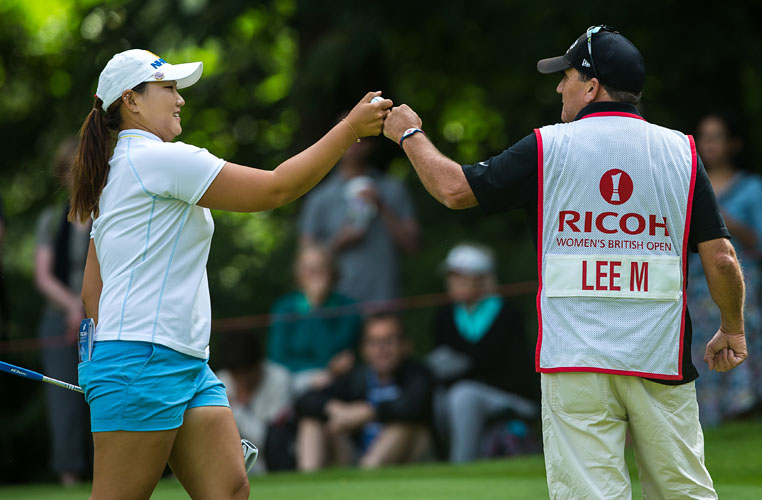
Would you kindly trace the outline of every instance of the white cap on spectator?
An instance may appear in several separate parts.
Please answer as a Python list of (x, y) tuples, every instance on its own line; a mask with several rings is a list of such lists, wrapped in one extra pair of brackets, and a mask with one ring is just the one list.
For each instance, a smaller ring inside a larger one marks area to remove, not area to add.
[(163, 81), (176, 81), (178, 89), (189, 87), (198, 81), (203, 71), (203, 62), (196, 62), (172, 65), (150, 51), (139, 49), (132, 49), (114, 55), (100, 74), (96, 96), (103, 101), (103, 109), (107, 111), (110, 105), (119, 99), (124, 91), (133, 88), (142, 82)]
[(470, 244), (460, 244), (451, 249), (442, 265), (444, 271), (468, 275), (480, 275), (491, 274), (495, 272), (495, 260), (490, 249), (478, 245)]

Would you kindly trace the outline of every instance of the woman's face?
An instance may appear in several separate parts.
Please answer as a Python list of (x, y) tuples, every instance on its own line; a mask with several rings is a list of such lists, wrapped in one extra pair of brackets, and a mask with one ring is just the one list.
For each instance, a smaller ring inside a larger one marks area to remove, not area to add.
[(486, 275), (470, 275), (450, 271), (447, 276), (447, 288), (450, 298), (455, 302), (470, 304), (477, 301), (489, 292), (489, 277)]
[(736, 146), (729, 136), (723, 121), (715, 117), (708, 117), (700, 121), (697, 132), (697, 143), (698, 153), (709, 169), (713, 165), (730, 162), (735, 151)]
[(180, 114), (181, 109), (185, 102), (178, 92), (174, 80), (164, 82), (148, 82), (143, 93), (135, 92), (130, 92), (128, 106), (124, 107), (123, 120), (125, 128), (140, 128), (156, 135), (165, 141), (171, 141), (182, 132)]

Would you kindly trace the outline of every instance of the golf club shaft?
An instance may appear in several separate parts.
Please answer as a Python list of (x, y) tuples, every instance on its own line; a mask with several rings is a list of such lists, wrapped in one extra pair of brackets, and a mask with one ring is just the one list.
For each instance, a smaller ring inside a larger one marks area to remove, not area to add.
[(11, 364), (6, 362), (0, 361), (0, 370), (17, 376), (48, 383), (67, 389), (81, 393), (84, 391), (79, 386), (55, 379), (46, 376), (34, 371)]
[[(48, 377), (37, 372), (11, 364), (6, 362), (0, 361), (0, 370), (20, 377), (27, 378), (32, 380), (45, 382), (53, 385), (81, 393), (83, 393), (83, 389), (79, 386)], [(251, 469), (258, 458), (258, 450), (249, 440), (241, 439), (247, 474)]]

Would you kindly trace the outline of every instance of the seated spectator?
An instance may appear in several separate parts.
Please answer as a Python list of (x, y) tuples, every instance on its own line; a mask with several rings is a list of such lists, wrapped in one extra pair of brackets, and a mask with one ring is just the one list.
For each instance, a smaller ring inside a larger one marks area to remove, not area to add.
[(446, 275), (447, 291), (453, 303), (441, 308), (436, 315), (434, 325), (434, 348), (426, 359), (438, 384), (434, 402), (435, 422), (445, 449), (449, 445), (449, 460), (458, 463), (478, 459), (481, 440), (489, 420), (501, 417), (509, 418), (532, 419), (538, 416), (537, 394), (540, 381), (534, 369), (532, 348), (525, 337), (524, 320), (521, 314), (495, 292), (496, 282), (495, 262), (491, 250), (480, 245), (462, 244), (451, 249), (443, 265)]
[(429, 447), (429, 433), (426, 423), (429, 418), (432, 386), (429, 372), (422, 364), (407, 357), (408, 347), (399, 318), (390, 314), (372, 316), (366, 321), (362, 342), (362, 353), (365, 363), (357, 365), (348, 373), (323, 390), (309, 392), (296, 402), (296, 411), (300, 418), (297, 439), (297, 463), (300, 470), (314, 470), (328, 465), (332, 457), (334, 464), (345, 465), (357, 461), (362, 467), (371, 468), (391, 464), (406, 463), (421, 459)]
[(278, 300), (272, 308), (273, 321), (268, 336), (268, 358), (286, 367), (294, 376), (295, 393), (301, 394), (310, 389), (324, 387), (335, 377), (347, 372), (354, 363), (354, 352), (362, 324), (362, 318), (352, 306), (353, 300), (333, 291), (336, 279), (336, 269), (331, 253), (323, 247), (308, 244), (300, 250), (296, 260), (295, 275), (299, 290), (288, 294)]
[(216, 374), (226, 387), (228, 399), (241, 437), (252, 441), (260, 450), (259, 459), (255, 466), (255, 471), (266, 471), (265, 454), (265, 444), (267, 428), (271, 423), (289, 410), (292, 402), (291, 376), (285, 368), (264, 359), (264, 351), (256, 334), (242, 332), (222, 334), (219, 348), (214, 352), (219, 354), (218, 363), (222, 368)]

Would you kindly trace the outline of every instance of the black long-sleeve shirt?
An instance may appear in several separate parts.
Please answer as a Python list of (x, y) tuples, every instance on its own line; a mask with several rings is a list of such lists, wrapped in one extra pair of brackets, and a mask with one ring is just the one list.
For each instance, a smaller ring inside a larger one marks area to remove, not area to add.
[[(400, 390), (396, 399), (380, 403), (376, 406), (376, 420), (382, 422), (405, 421), (403, 422), (426, 421), (430, 416), (433, 385), (431, 376), (427, 368), (418, 361), (407, 359), (400, 364), (393, 377)], [(308, 392), (296, 401), (296, 412), (301, 417), (326, 418), (325, 407), (328, 402), (334, 399), (347, 402), (367, 401), (369, 366), (362, 364), (358, 364), (346, 374), (338, 378), (325, 389)]]
[(446, 385), (465, 379), (477, 381), (503, 390), (530, 398), (536, 398), (538, 394), (539, 378), (534, 369), (533, 349), (525, 334), (525, 323), (522, 314), (505, 301), (502, 308), (484, 336), (476, 342), (467, 341), (459, 332), (455, 323), (453, 305), (448, 305), (439, 309), (434, 319), (434, 346), (447, 346), (468, 357), (471, 363), (470, 369), (455, 380), (444, 380)]

